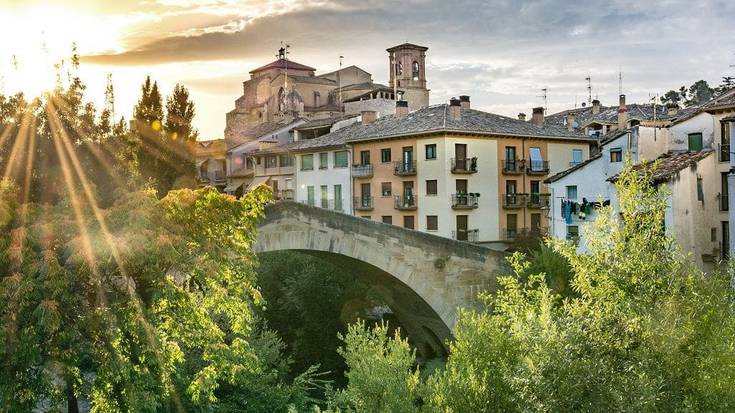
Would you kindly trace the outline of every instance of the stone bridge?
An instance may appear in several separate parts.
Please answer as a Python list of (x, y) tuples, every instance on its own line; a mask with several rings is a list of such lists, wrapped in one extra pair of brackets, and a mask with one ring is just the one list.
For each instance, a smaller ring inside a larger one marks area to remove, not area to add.
[(267, 206), (265, 219), (259, 226), (255, 252), (262, 253), (289, 250), (296, 250), (322, 258), (361, 278), (378, 291), (417, 346), (421, 354), (436, 354), (445, 353), (447, 341), (455, 324), (459, 307), (472, 308), (478, 306), (477, 295), (482, 290), (495, 291), (497, 275), (508, 274), (508, 267), (503, 253), (475, 245), (327, 210), (292, 202), (280, 202)]

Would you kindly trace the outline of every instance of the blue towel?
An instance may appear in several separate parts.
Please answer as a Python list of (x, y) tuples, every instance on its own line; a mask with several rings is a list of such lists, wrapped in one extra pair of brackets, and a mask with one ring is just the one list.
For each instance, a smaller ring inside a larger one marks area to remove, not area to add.
[(564, 210), (565, 216), (566, 224), (569, 225), (572, 223), (571, 206), (572, 208), (571, 202), (567, 202), (565, 206), (565, 212)]

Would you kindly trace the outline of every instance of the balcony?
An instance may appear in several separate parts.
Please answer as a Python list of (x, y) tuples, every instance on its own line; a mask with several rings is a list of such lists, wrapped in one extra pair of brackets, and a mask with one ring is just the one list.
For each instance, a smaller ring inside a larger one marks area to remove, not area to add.
[(505, 228), (501, 230), (501, 239), (510, 241), (515, 240), (519, 237), (519, 232), (517, 228)]
[(517, 238), (523, 237), (524, 238), (542, 238), (548, 235), (548, 228), (542, 227), (530, 228), (524, 228), (519, 231)]
[(719, 210), (724, 212), (725, 211), (729, 211), (729, 196), (730, 195), (721, 193), (717, 195), (719, 207)]
[(294, 190), (292, 189), (283, 189), (285, 190), (280, 190), (275, 192), (273, 197), (277, 200), (282, 201), (290, 201), (294, 200)]
[(416, 175), (416, 161), (398, 161), (394, 163), (394, 175), (399, 176), (411, 176)]
[(352, 166), (352, 176), (356, 178), (371, 178), (373, 175), (373, 168), (372, 164), (356, 164)]
[(503, 207), (507, 209), (517, 209), (525, 207), (526, 203), (526, 194), (503, 194)]
[(523, 174), (525, 171), (525, 166), (526, 160), (511, 159), (509, 160), (503, 160), (503, 168), (502, 172), (505, 174), (512, 175)]
[(458, 229), (451, 232), (452, 239), (460, 241), (465, 241), (475, 243), (479, 241), (479, 229)]
[(729, 162), (730, 160), (730, 144), (720, 144), (718, 145), (719, 161), (722, 162)]
[(466, 194), (452, 194), (451, 199), (452, 205), (452, 209), (458, 210), (473, 209), (478, 208), (479, 204), (479, 193), (470, 193)]
[(537, 209), (546, 209), (550, 207), (550, 194), (542, 193), (532, 193), (528, 196), (527, 203), (527, 207)]
[(477, 172), (477, 157), (471, 158), (451, 158), (451, 172), (457, 174), (472, 174)]
[(394, 204), (395, 209), (402, 210), (417, 210), (416, 197), (412, 195), (407, 196), (395, 196), (394, 199), (395, 203)]
[(532, 160), (528, 162), (526, 172), (527, 174), (538, 175), (544, 175), (548, 174), (549, 170), (549, 161), (539, 160)]
[(360, 197), (354, 197), (353, 202), (353, 209), (357, 211), (369, 211), (373, 209), (373, 197), (369, 195), (365, 195)]

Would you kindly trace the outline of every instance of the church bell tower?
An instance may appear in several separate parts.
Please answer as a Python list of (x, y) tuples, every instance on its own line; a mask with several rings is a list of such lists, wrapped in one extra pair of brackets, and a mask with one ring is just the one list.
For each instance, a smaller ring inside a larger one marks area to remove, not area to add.
[(390, 80), (390, 86), (399, 91), (404, 91), (403, 99), (408, 101), (409, 110), (413, 111), (429, 105), (429, 90), (426, 86), (426, 79), (425, 62), (427, 47), (407, 43), (406, 43), (386, 49), (389, 54)]

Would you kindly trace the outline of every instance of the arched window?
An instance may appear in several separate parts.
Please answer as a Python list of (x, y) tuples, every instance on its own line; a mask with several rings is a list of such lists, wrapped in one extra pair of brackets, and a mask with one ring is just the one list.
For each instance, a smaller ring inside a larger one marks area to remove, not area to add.
[(415, 61), (414, 61), (412, 65), (412, 79), (415, 80), (419, 80), (419, 63)]
[(278, 95), (279, 109), (280, 112), (285, 112), (286, 106), (286, 102), (285, 89), (281, 88)]
[(402, 75), (403, 74), (403, 70), (402, 63), (400, 62), (398, 62), (397, 67), (397, 73), (398, 75)]

